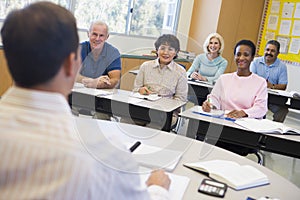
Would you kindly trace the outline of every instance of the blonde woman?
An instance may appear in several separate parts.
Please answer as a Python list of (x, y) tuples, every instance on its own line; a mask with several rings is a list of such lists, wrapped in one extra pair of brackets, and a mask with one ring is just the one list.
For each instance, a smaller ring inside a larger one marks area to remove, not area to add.
[(207, 81), (213, 83), (218, 79), (221, 74), (223, 74), (226, 68), (228, 63), (226, 59), (224, 59), (221, 55), (224, 49), (224, 41), (222, 36), (217, 33), (211, 33), (206, 39), (203, 45), (203, 47), (204, 53), (201, 54), (196, 57), (192, 65), (187, 72), (187, 75), (191, 78), (196, 80)]

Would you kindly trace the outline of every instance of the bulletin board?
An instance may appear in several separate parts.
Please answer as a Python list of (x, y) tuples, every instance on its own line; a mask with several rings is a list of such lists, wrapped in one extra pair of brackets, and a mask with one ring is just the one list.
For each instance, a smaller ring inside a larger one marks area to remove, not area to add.
[(266, 43), (270, 40), (274, 39), (278, 41), (281, 45), (280, 49), (280, 53), (278, 57), (283, 61), (291, 64), (300, 66), (300, 0), (266, 0), (264, 13), (261, 26), (259, 39), (258, 44), (258, 55), (263, 56)]

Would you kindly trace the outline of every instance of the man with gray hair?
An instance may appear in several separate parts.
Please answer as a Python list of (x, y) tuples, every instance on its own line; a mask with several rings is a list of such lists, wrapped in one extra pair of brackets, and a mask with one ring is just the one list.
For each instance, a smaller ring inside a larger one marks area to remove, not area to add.
[(117, 48), (106, 42), (109, 36), (109, 29), (107, 24), (103, 22), (98, 20), (93, 22), (90, 27), (88, 34), (89, 40), (81, 43), (81, 54), (83, 63), (82, 64), (82, 68), (77, 78), (77, 82), (83, 83), (86, 87), (95, 88), (115, 88), (118, 84), (120, 79), (121, 73), (121, 61), (120, 54)]

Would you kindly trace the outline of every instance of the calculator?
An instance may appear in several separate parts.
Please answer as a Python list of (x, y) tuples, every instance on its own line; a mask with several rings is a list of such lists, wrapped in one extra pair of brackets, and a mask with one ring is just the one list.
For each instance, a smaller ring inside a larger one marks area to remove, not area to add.
[(219, 197), (224, 197), (227, 189), (227, 185), (224, 183), (223, 183), (209, 179), (203, 179), (203, 180), (200, 185), (198, 189), (198, 192), (204, 193), (212, 196)]

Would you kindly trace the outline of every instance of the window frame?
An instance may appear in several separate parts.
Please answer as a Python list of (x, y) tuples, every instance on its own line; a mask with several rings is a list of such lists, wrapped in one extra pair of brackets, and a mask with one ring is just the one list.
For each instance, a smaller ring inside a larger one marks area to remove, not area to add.
[[(132, 10), (134, 13), (134, 0), (127, 0), (128, 2), (128, 6), (126, 20), (125, 31), (123, 32), (117, 32), (111, 31), (110, 34), (124, 36), (142, 38), (157, 38), (157, 36), (153, 35), (154, 36), (144, 35), (138, 35), (131, 33), (131, 29), (132, 15), (133, 15)], [(183, 0), (171, 0), (170, 3), (174, 2), (177, 3), (176, 10), (175, 9), (173, 16), (174, 14), (173, 21), (174, 19), (173, 25), (173, 29), (168, 30), (169, 34), (170, 33), (176, 34), (178, 26), (179, 21), (179, 17), (182, 1)], [(80, 1), (78, 0), (65, 0), (67, 5), (66, 6), (67, 9), (74, 14), (75, 12), (75, 6), (77, 1)], [(78, 27), (79, 32), (80, 31), (88, 31), (89, 27)], [(171, 16), (167, 10), (164, 14), (164, 18)], [(162, 26), (167, 26), (167, 25), (164, 19), (163, 22)], [(0, 22), (4, 22), (5, 18), (0, 18)], [(162, 35), (164, 32), (162, 29), (160, 32)], [(35, 0), (31, 0), (31, 2), (35, 2)]]

